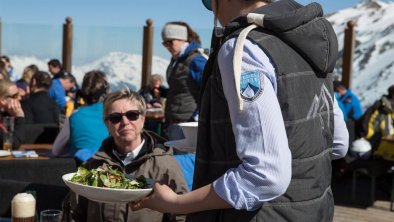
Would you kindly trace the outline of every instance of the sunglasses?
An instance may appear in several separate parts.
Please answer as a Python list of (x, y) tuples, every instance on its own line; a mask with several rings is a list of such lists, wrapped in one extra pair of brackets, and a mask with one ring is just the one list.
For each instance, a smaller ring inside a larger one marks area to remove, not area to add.
[(105, 120), (109, 120), (111, 123), (116, 124), (122, 121), (123, 116), (127, 116), (125, 117), (130, 121), (134, 121), (138, 119), (140, 114), (142, 114), (139, 111), (135, 110), (130, 110), (124, 113), (120, 113), (118, 112), (112, 113), (110, 114), (105, 117)]
[(163, 41), (162, 44), (164, 47), (168, 47), (172, 45), (173, 44), (173, 40), (165, 40), (167, 41)]
[(15, 94), (7, 96), (8, 98), (17, 99), (19, 98), (19, 93), (15, 93)]

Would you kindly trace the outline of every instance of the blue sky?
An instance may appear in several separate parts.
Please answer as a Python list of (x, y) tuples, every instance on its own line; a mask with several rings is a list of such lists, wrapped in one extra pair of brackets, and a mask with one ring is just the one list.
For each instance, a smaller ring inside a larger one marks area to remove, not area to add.
[[(74, 64), (79, 65), (91, 62), (113, 51), (118, 51), (141, 55), (142, 47), (142, 28), (148, 18), (152, 18), (155, 29), (154, 40), (154, 55), (169, 59), (170, 55), (161, 45), (160, 29), (166, 22), (181, 20), (186, 22), (199, 33), (202, 40), (203, 47), (207, 48), (210, 44), (211, 30), (213, 23), (213, 17), (212, 12), (205, 9), (200, 0), (66, 0), (0, 0), (0, 15), (3, 25), (3, 54), (22, 56), (35, 56), (41, 59), (61, 58), (61, 46), (62, 26), (67, 16), (72, 17), (74, 26), (73, 59)], [(327, 14), (356, 4), (360, 0), (318, 0)], [(298, 0), (302, 4), (309, 4), (312, 0)]]
[[(204, 8), (200, 0), (68, 0), (64, 1), (58, 0), (0, 0), (1, 5), (0, 10), (0, 15), (3, 22), (8, 23), (59, 24), (63, 23), (66, 16), (71, 16), (75, 25), (102, 26), (139, 26), (144, 25), (147, 18), (152, 18), (154, 21), (154, 25), (161, 26), (167, 21), (178, 20), (184, 20), (194, 27), (199, 28), (211, 28), (213, 18), (212, 13)], [(352, 6), (360, 0), (317, 0), (326, 12), (332, 12), (342, 8)], [(302, 4), (309, 4), (312, 0), (299, 0), (298, 2)]]

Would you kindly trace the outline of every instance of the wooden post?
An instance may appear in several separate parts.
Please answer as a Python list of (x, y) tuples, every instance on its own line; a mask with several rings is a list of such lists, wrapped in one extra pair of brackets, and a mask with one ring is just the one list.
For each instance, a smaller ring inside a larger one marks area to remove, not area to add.
[(343, 68), (342, 77), (342, 83), (346, 88), (350, 88), (351, 86), (352, 69), (353, 65), (353, 59), (355, 43), (355, 21), (351, 20), (347, 22), (347, 28), (345, 29), (344, 42), (344, 48), (342, 70)]
[(62, 57), (63, 69), (71, 73), (72, 61), (72, 48), (73, 32), (73, 28), (71, 16), (66, 18), (66, 22), (63, 26), (63, 46)]
[(2, 21), (0, 16), (0, 55), (2, 55)]
[(149, 79), (151, 75), (152, 69), (152, 62), (153, 42), (153, 25), (152, 27), (153, 22), (151, 19), (147, 19), (149, 20), (146, 20), (146, 26), (144, 26), (143, 41), (143, 45), (142, 66), (142, 70), (141, 87), (143, 87), (149, 84)]

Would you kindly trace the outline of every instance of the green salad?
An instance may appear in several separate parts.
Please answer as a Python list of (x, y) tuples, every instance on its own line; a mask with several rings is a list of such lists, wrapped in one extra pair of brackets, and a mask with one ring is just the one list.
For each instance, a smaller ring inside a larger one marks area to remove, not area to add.
[(72, 182), (90, 186), (111, 188), (120, 189), (140, 189), (147, 188), (147, 181), (145, 177), (141, 175), (134, 180), (129, 180), (131, 179), (126, 178), (123, 172), (117, 169), (114, 169), (109, 165), (105, 163), (96, 169), (88, 170), (83, 167), (78, 167), (78, 170), (73, 176), (70, 180)]

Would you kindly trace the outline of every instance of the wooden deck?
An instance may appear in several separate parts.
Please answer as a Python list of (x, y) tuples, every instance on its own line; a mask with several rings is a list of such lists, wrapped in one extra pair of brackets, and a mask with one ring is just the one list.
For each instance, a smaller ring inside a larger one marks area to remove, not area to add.
[(370, 183), (370, 178), (361, 176), (357, 181), (356, 197), (353, 201), (351, 198), (352, 188), (352, 175), (349, 173), (348, 175), (338, 178), (334, 178), (332, 186), (335, 202), (334, 222), (394, 222), (394, 212), (390, 210), (390, 194), (392, 187), (392, 174), (386, 174), (377, 178), (376, 182), (375, 197), (375, 201), (371, 203), (370, 196), (371, 185)]
[(345, 206), (336, 205), (335, 208), (334, 218), (334, 222), (394, 222), (394, 212), (389, 210), (390, 206), (390, 201), (383, 201), (379, 200), (374, 202), (374, 205), (369, 207)]

